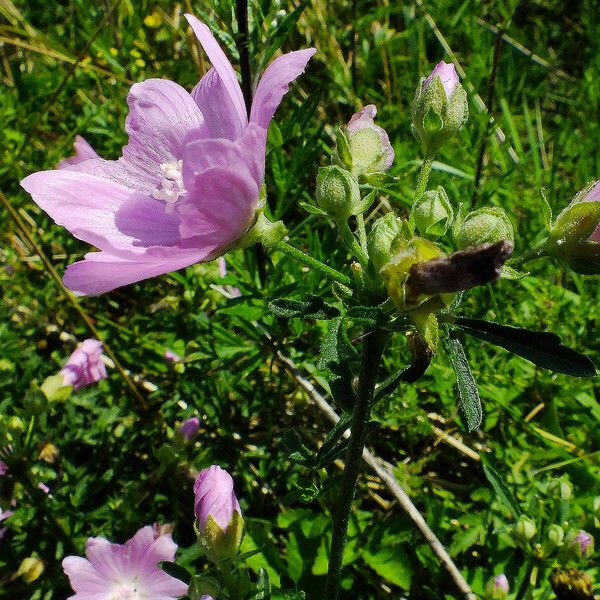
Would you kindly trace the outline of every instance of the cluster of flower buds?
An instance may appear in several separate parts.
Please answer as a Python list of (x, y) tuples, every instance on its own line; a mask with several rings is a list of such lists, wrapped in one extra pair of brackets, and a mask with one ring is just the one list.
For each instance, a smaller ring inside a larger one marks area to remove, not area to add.
[(441, 61), (427, 78), (423, 78), (418, 85), (412, 107), (412, 117), (413, 131), (423, 144), (426, 155), (431, 156), (445, 143), (454, 136), (466, 121), (468, 117), (468, 105), (466, 93), (460, 82), (454, 65)]

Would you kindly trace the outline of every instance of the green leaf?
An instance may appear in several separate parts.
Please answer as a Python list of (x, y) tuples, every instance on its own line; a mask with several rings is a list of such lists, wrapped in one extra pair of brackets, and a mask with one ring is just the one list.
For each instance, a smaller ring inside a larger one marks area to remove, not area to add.
[(338, 308), (327, 304), (323, 299), (318, 296), (309, 296), (307, 300), (295, 300), (287, 298), (279, 298), (269, 302), (268, 307), (271, 311), (278, 316), (286, 318), (301, 317), (309, 319), (315, 319), (326, 320), (339, 316), (340, 312)]
[(447, 341), (450, 359), (456, 375), (459, 397), (459, 403), (467, 424), (468, 432), (478, 429), (481, 423), (483, 414), (481, 403), (476, 383), (473, 376), (461, 342), (458, 339), (450, 337)]
[(334, 427), (329, 433), (318, 452), (316, 460), (319, 468), (325, 468), (339, 457), (346, 452), (349, 441), (343, 438), (344, 433), (349, 427), (351, 419), (351, 415), (343, 415)]
[(318, 207), (314, 205), (304, 201), (300, 201), (299, 204), (304, 210), (311, 214), (321, 216), (328, 217), (329, 215), (325, 211)]
[(517, 502), (511, 493), (504, 481), (496, 470), (489, 464), (489, 460), (484, 458), (483, 467), (484, 473), (488, 481), (491, 485), (495, 493), (497, 498), (507, 509), (511, 513), (516, 520), (522, 512)]
[(456, 325), (470, 335), (499, 346), (530, 361), (543, 368), (565, 374), (580, 377), (590, 377), (596, 375), (596, 370), (592, 361), (586, 356), (562, 344), (560, 337), (553, 333), (536, 331), (513, 327), (482, 320), (460, 318), (455, 321)]
[(376, 552), (364, 551), (363, 558), (366, 564), (380, 576), (389, 582), (400, 587), (405, 590), (409, 590), (411, 585), (412, 571), (410, 566), (411, 562), (401, 547), (396, 545), (386, 545)]

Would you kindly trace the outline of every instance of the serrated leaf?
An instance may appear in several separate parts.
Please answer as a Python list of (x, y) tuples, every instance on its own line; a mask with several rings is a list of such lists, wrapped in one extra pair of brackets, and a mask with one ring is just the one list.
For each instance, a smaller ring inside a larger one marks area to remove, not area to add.
[(309, 296), (307, 300), (297, 300), (286, 298), (279, 298), (271, 301), (268, 305), (269, 310), (278, 316), (286, 318), (302, 317), (308, 319), (315, 319), (324, 320), (331, 319), (340, 315), (340, 311), (337, 307), (327, 304), (323, 299), (318, 296)]
[(464, 318), (459, 318), (454, 323), (465, 332), (480, 339), (502, 347), (509, 351), (522, 357), (543, 368), (565, 374), (582, 377), (590, 377), (596, 375), (596, 370), (592, 361), (586, 356), (562, 344), (560, 337), (553, 333), (536, 331), (499, 324), (488, 321)]
[(450, 359), (455, 372), (459, 396), (459, 403), (467, 424), (468, 432), (478, 429), (481, 423), (483, 414), (481, 403), (476, 383), (473, 376), (461, 342), (458, 339), (450, 337), (447, 341)]

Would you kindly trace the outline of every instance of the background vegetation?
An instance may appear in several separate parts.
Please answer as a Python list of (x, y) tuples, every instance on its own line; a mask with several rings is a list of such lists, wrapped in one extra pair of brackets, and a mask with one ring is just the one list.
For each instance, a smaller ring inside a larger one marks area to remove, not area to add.
[[(217, 463), (232, 471), (249, 529), (244, 548), (261, 547), (249, 564), (268, 568), (274, 586), (305, 591), (315, 599), (326, 569), (329, 525), (340, 463), (315, 471), (292, 459), (290, 448), (300, 443), (315, 449), (331, 427), (275, 355), (273, 340), (325, 394), (327, 384), (317, 361), (326, 325), (277, 318), (268, 311), (266, 299), (310, 290), (334, 300), (327, 282), (281, 255), (270, 257), (266, 286), (259, 287), (253, 252), (228, 256), (228, 276), (221, 278), (216, 264), (199, 265), (79, 303), (129, 373), (140, 396), (136, 397), (120, 370), (111, 368), (109, 380), (76, 394), (40, 417), (27, 438), (35, 403), (29, 384), (56, 372), (78, 341), (91, 336), (85, 321), (55, 282), (26, 235), (1, 207), (0, 428), (17, 439), (29, 439), (27, 460), (8, 477), (0, 478), (0, 506), (17, 499), (9, 531), (0, 544), (0, 598), (62, 599), (70, 592), (59, 562), (66, 554), (82, 552), (85, 539), (93, 534), (124, 542), (143, 523), (174, 522), (176, 541), (185, 549), (194, 542), (190, 469)], [(505, 207), (518, 231), (519, 252), (533, 245), (543, 230), (540, 189), (556, 212), (589, 180), (600, 177), (600, 12), (595, 1), (429, 2), (260, 0), (251, 4), (253, 69), (261, 69), (275, 51), (314, 46), (319, 51), (278, 112), (269, 137), (267, 180), (270, 211), (286, 221), (294, 241), (344, 270), (347, 259), (332, 230), (307, 214), (298, 203), (312, 198), (317, 167), (326, 162), (334, 126), (344, 123), (363, 104), (374, 103), (397, 152), (392, 174), (399, 178), (377, 206), (408, 207), (419, 163), (419, 146), (410, 133), (410, 105), (418, 79), (441, 59), (453, 58), (462, 66), (472, 114), (468, 125), (441, 153), (432, 173), (454, 199), (471, 201), (482, 142), (487, 139), (477, 202)], [(403, 385), (377, 407), (372, 447), (394, 465), (397, 476), (478, 594), (490, 575), (505, 571), (516, 590), (529, 564), (506, 532), (515, 517), (497, 496), (489, 472), (495, 472), (518, 501), (520, 511), (544, 522), (546, 482), (562, 475), (576, 488), (568, 519), (596, 534), (591, 512), (599, 481), (600, 408), (596, 380), (580, 380), (550, 373), (494, 347), (468, 339), (467, 347), (484, 402), (485, 416), (481, 431), (468, 435), (458, 413), (452, 370), (442, 354), (416, 386)], [(59, 273), (88, 249), (50, 221), (19, 186), (19, 179), (69, 156), (75, 133), (83, 134), (104, 157), (115, 158), (126, 139), (123, 127), (129, 84), (150, 77), (168, 77), (190, 89), (207, 67), (181, 16), (188, 10), (205, 19), (235, 58), (233, 7), (226, 1), (123, 0), (115, 2), (0, 0), (0, 186), (30, 236), (37, 241)], [(450, 579), (380, 481), (365, 475), (360, 490), (360, 509), (352, 523), (344, 582), (347, 598), (459, 598)], [(600, 364), (598, 279), (575, 275), (547, 261), (532, 264), (537, 277), (480, 288), (463, 307), (464, 315), (554, 331)], [(176, 459), (166, 445), (177, 423), (194, 413), (202, 418), (201, 436)], [(13, 575), (24, 557), (37, 556), (46, 564), (43, 574), (30, 585)], [(391, 374), (409, 361), (405, 343), (399, 338), (384, 367)], [(167, 348), (186, 358), (184, 364), (170, 365), (162, 357)], [(488, 128), (483, 105), (491, 106), (496, 124)], [(58, 456), (39, 455), (47, 442), (57, 447)], [(535, 597), (552, 597), (543, 577)], [(494, 27), (505, 27), (505, 38), (497, 43)], [(489, 85), (497, 46), (497, 71), (493, 86)], [(39, 481), (50, 486), (49, 496), (37, 489)], [(239, 287), (242, 298), (230, 298), (231, 287)], [(444, 435), (461, 442), (450, 446)]]

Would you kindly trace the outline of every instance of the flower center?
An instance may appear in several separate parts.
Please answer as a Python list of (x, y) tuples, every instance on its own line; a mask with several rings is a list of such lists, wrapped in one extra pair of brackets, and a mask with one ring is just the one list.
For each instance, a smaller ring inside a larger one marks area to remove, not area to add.
[(158, 187), (152, 191), (152, 195), (155, 199), (165, 201), (165, 212), (171, 215), (179, 197), (186, 194), (182, 174), (182, 160), (179, 160), (175, 163), (164, 163), (160, 165), (162, 177)]
[(114, 588), (111, 597), (110, 595), (110, 600), (142, 600), (140, 594), (137, 590), (134, 583), (126, 585), (120, 585), (115, 590)]

